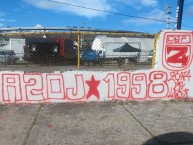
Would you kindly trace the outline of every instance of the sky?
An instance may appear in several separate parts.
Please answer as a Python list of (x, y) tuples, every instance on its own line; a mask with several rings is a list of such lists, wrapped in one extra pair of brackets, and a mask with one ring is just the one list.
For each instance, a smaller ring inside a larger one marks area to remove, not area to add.
[[(138, 17), (143, 17), (145, 18), (166, 21), (166, 6), (171, 6), (171, 21), (175, 23), (176, 12), (177, 0), (0, 0), (0, 28), (11, 27), (63, 27), (67, 26), (74, 27), (88, 27), (102, 29), (134, 31), (150, 33), (154, 33), (158, 32), (163, 29), (166, 29), (166, 22), (164, 22), (135, 18)], [(193, 0), (184, 0), (184, 7), (182, 25), (182, 29), (193, 30)], [(169, 28), (174, 29), (174, 23), (171, 23)], [(96, 10), (85, 9), (87, 8), (95, 9)], [(102, 11), (95, 11), (100, 10)]]

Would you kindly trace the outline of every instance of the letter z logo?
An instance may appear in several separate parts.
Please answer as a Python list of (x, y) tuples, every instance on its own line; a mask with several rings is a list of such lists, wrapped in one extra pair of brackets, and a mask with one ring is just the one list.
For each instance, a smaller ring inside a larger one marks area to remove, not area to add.
[[(185, 66), (188, 62), (188, 56), (186, 56), (187, 54), (187, 47), (175, 48), (177, 47), (168, 47), (167, 50), (168, 59), (167, 57), (167, 63), (171, 63), (176, 64), (174, 63), (179, 63), (182, 65), (180, 66)], [(174, 54), (170, 56), (169, 55), (170, 53), (171, 55), (173, 51)]]
[(184, 69), (188, 67), (190, 63), (191, 57), (191, 51), (190, 46), (166, 46), (165, 55), (165, 62), (164, 66), (169, 69), (175, 70)]

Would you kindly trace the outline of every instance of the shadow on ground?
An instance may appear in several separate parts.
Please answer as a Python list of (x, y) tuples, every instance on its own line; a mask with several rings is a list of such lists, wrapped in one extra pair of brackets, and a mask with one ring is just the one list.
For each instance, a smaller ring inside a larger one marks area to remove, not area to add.
[[(170, 132), (172, 133), (161, 134), (163, 135), (156, 136), (144, 143), (143, 145), (192, 145), (193, 143), (193, 135), (192, 133), (184, 132)], [(159, 143), (155, 143), (155, 139), (157, 142)]]

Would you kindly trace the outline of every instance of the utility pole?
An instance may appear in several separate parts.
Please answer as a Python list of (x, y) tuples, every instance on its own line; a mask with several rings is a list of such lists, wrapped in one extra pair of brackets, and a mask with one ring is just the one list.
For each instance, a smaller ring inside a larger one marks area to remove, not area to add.
[(180, 31), (181, 27), (182, 19), (183, 12), (184, 0), (178, 0), (176, 12), (176, 22), (175, 29), (179, 29)]
[(167, 22), (166, 29), (170, 29), (170, 25), (171, 15), (171, 6), (167, 5), (166, 8), (166, 12), (167, 16), (166, 20)]
[[(81, 48), (83, 48), (84, 42), (84, 34), (81, 34), (81, 39), (80, 37), (81, 46), (80, 44)], [(80, 27), (84, 29), (85, 28), (86, 22), (84, 21), (82, 21), (82, 27)], [(83, 33), (84, 33), (84, 32), (83, 31)]]

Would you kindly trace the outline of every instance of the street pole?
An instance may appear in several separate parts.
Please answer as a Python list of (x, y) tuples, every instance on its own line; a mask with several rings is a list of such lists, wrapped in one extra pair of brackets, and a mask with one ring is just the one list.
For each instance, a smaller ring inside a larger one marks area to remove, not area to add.
[(170, 29), (170, 25), (171, 15), (171, 6), (167, 5), (166, 8), (166, 12), (167, 16), (166, 20), (167, 22), (166, 29)]
[(182, 19), (183, 12), (184, 0), (178, 0), (176, 12), (176, 17), (177, 23), (176, 21), (177, 25), (176, 23), (176, 29), (180, 30), (181, 29)]
[(80, 67), (80, 30), (78, 30), (78, 55), (77, 68), (79, 71)]

